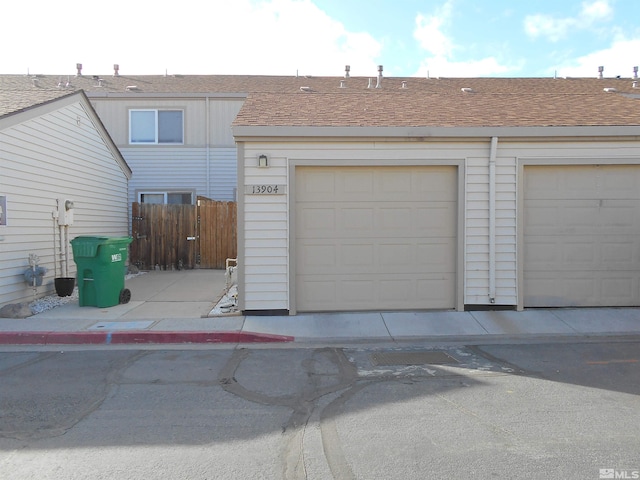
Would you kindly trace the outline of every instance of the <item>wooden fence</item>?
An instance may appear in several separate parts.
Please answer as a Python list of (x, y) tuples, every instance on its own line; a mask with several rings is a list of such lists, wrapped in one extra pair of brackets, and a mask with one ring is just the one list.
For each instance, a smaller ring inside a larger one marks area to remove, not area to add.
[(168, 270), (189, 268), (225, 268), (226, 258), (237, 258), (237, 206), (235, 202), (218, 202), (200, 196), (196, 205), (165, 205), (136, 203), (132, 203), (132, 232), (133, 240), (130, 250), (130, 262), (144, 270), (155, 269)]

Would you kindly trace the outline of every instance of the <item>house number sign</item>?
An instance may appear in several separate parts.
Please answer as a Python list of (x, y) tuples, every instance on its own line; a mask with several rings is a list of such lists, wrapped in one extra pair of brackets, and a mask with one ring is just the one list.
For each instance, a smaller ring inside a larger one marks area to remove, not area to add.
[(286, 194), (286, 185), (274, 185), (262, 184), (260, 185), (249, 185), (245, 186), (245, 194), (258, 195), (269, 195)]

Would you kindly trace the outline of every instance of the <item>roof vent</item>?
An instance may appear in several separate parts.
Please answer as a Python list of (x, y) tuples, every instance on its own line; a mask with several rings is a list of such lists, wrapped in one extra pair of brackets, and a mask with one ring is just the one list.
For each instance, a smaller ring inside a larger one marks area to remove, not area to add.
[(376, 87), (374, 88), (382, 88), (382, 83), (383, 73), (382, 75), (383, 70), (383, 66), (379, 64), (378, 69), (378, 73)]
[(128, 91), (138, 91), (139, 89), (139, 87), (135, 85), (129, 85), (128, 87), (127, 85), (125, 89)]
[(634, 66), (633, 69), (633, 78), (636, 79), (638, 78), (638, 66)]
[(77, 63), (76, 65), (77, 71), (77, 76), (81, 76), (82, 74), (82, 65), (81, 63)]
[(36, 78), (34, 77), (31, 79), (33, 86), (38, 87), (39, 85), (39, 80)]
[(113, 66), (114, 72), (113, 76), (119, 76), (119, 64), (114, 64)]
[(468, 87), (465, 87), (461, 88), (461, 91), (465, 93), (472, 93), (475, 91), (472, 88)]
[(305, 86), (301, 86), (300, 89), (303, 92), (312, 92), (312, 91), (311, 87)]
[(613, 93), (617, 91), (616, 88), (610, 87), (605, 87), (603, 90), (608, 93)]
[(368, 79), (368, 84), (367, 88), (372, 88), (373, 86), (373, 82), (371, 78)]
[(599, 66), (598, 69), (598, 78), (600, 79), (604, 78), (603, 77), (604, 66)]
[(345, 68), (345, 78), (349, 78), (350, 76), (350, 65), (346, 65)]
[(342, 89), (346, 88), (345, 82), (346, 81), (342, 80), (341, 79), (339, 88), (344, 88)]
[(401, 89), (406, 89), (407, 87), (407, 81), (402, 81), (401, 84)]

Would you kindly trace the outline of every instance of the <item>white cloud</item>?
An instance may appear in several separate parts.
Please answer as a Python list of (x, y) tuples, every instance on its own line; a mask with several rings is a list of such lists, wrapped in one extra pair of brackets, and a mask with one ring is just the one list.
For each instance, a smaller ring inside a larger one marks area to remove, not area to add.
[(543, 14), (530, 15), (525, 18), (524, 23), (524, 27), (526, 34), (533, 38), (542, 37), (546, 37), (549, 41), (555, 42), (563, 38), (573, 29), (588, 29), (598, 22), (605, 21), (611, 18), (613, 11), (609, 0), (594, 0), (596, 1), (582, 3), (582, 9), (576, 17), (556, 18), (552, 16)]
[(211, 0), (204, 2), (197, 0), (181, 0), (178, 4), (169, 0), (113, 0), (103, 9), (97, 5), (88, 16), (83, 0), (66, 0), (64, 8), (48, 0), (32, 0), (28, 2), (10, 2), (3, 11), (4, 25), (0, 32), (0, 44), (16, 46), (4, 51), (0, 71), (7, 73), (23, 73), (29, 68), (32, 73), (75, 73), (75, 63), (83, 63), (86, 74), (105, 74), (110, 72), (114, 63), (119, 63), (122, 75), (175, 73), (192, 74), (281, 74), (342, 75), (345, 65), (349, 63), (353, 75), (366, 75), (375, 73), (382, 45), (368, 33), (350, 31), (341, 23), (331, 18), (309, 0)]
[(447, 32), (451, 23), (453, 11), (453, 0), (446, 0), (444, 4), (431, 15), (417, 14), (416, 19), (416, 27), (414, 31), (414, 37), (427, 55), (422, 61), (414, 76), (424, 77), (431, 76), (468, 77), (484, 76), (500, 74), (518, 70), (517, 67), (503, 65), (494, 57), (487, 57), (475, 60), (461, 61), (455, 59), (456, 53), (464, 49), (457, 46)]
[(442, 7), (438, 9), (434, 15), (426, 16), (419, 13), (416, 18), (416, 28), (414, 32), (414, 37), (418, 42), (421, 48), (437, 57), (444, 57), (452, 54), (453, 46), (451, 41), (442, 30), (449, 24), (452, 11), (452, 5), (451, 0), (447, 0)]
[(638, 65), (638, 56), (637, 52), (640, 51), (640, 39), (633, 39), (629, 40), (621, 39), (613, 43), (609, 48), (590, 53), (577, 59), (571, 63), (559, 65), (554, 67), (559, 76), (578, 77), (596, 77), (598, 74), (598, 66), (604, 66), (604, 77), (615, 77), (619, 75), (627, 78), (633, 76), (633, 67)]

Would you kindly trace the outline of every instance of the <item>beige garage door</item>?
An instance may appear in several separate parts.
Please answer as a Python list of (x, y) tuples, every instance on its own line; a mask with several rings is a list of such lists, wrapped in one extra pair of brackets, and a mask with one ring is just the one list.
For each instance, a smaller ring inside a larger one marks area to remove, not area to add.
[(524, 307), (573, 306), (634, 306), (640, 303), (640, 167), (636, 166), (528, 166), (524, 168)]
[(296, 167), (296, 298), (298, 311), (343, 311), (399, 309), (455, 309), (455, 277), (457, 197), (457, 168), (444, 167)]

